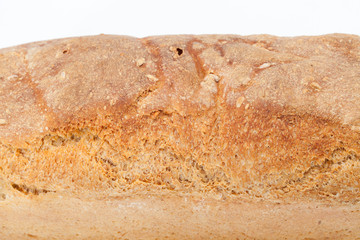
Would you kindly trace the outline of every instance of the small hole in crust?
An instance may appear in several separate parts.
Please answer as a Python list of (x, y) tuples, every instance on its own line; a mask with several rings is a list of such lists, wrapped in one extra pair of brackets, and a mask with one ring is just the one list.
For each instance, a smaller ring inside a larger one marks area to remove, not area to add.
[(176, 48), (177, 53), (180, 57), (183, 53), (183, 50), (180, 48)]
[(68, 50), (63, 50), (63, 54), (67, 54), (68, 52)]

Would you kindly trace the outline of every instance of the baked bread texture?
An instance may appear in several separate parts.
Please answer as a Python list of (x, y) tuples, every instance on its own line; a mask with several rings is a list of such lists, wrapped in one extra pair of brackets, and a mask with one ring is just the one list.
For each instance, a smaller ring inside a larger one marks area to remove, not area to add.
[(142, 39), (125, 36), (102, 35), (37, 42), (0, 50), (0, 220), (0, 234), (3, 238), (34, 239), (92, 239), (156, 239), (206, 239), (210, 238), (221, 239), (360, 239), (360, 36), (333, 34), (322, 36), (284, 38), (266, 35), (241, 36), (233, 35), (188, 35), (147, 37)]

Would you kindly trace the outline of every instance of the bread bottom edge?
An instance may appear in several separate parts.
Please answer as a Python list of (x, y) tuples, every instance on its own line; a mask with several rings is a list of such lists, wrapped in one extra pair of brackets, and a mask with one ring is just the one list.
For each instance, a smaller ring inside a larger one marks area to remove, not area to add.
[(270, 201), (260, 201), (240, 199), (217, 199), (191, 194), (187, 196), (143, 194), (139, 195), (121, 194), (104, 198), (85, 198), (61, 195), (55, 193), (38, 196), (31, 196), (17, 197), (0, 201), (0, 235), (2, 239), (138, 239), (206, 239), (210, 238), (223, 239), (359, 239), (360, 233), (360, 204), (343, 204), (335, 203), (331, 204), (315, 201), (286, 203)]

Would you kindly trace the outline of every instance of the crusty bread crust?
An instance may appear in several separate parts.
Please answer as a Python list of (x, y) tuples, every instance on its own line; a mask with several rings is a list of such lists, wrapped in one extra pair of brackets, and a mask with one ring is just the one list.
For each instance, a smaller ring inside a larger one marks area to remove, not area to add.
[(0, 180), (4, 186), (0, 192), (5, 196), (57, 194), (73, 194), (77, 196), (104, 196), (122, 191), (140, 194), (148, 193), (205, 194), (237, 199), (244, 198), (271, 201), (315, 201), (357, 206), (360, 198), (360, 36), (333, 34), (324, 36), (284, 38), (265, 35), (248, 36), (226, 35), (193, 35), (148, 37), (141, 39), (129, 37), (104, 35), (64, 39), (33, 43), (0, 50)]

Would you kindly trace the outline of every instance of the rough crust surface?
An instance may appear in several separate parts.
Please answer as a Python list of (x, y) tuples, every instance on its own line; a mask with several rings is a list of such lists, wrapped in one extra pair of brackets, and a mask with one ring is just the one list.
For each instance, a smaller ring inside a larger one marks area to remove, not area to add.
[(358, 210), (360, 179), (360, 36), (334, 34), (324, 36), (284, 38), (265, 35), (248, 36), (224, 35), (191, 35), (138, 38), (105, 35), (64, 39), (33, 43), (0, 50), (0, 182), (4, 187), (0, 188), (4, 201), (24, 195), (56, 195), (69, 194), (102, 198), (120, 192), (150, 193), (203, 194), (223, 198), (241, 198), (282, 202), (315, 200), (321, 202), (347, 205)]

